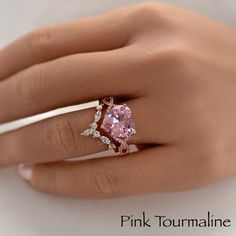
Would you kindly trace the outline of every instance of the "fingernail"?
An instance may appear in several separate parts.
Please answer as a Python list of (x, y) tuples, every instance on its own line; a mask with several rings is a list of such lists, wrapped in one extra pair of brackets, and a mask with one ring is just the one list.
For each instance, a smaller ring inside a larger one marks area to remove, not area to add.
[(19, 174), (23, 179), (27, 181), (31, 181), (32, 177), (32, 165), (30, 164), (20, 164), (18, 167), (18, 172)]

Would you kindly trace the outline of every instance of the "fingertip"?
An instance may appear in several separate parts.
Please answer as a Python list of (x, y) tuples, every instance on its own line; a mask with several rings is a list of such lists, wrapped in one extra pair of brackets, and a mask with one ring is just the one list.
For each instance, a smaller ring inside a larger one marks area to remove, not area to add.
[(33, 166), (32, 164), (20, 164), (18, 167), (18, 172), (21, 177), (22, 178), (27, 181), (31, 182), (32, 178)]

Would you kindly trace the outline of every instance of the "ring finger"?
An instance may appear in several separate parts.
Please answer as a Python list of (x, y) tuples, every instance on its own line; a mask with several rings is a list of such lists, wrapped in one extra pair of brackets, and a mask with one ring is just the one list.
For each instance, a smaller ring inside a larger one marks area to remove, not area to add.
[[(1, 153), (0, 166), (12, 165), (22, 163), (37, 163), (57, 161), (86, 155), (99, 152), (108, 149), (107, 145), (103, 144), (99, 139), (81, 136), (81, 132), (88, 128), (88, 125), (93, 122), (93, 118), (96, 110), (91, 108), (86, 110), (70, 113), (45, 120), (9, 133), (4, 134), (0, 136), (0, 147)], [(132, 117), (136, 125), (137, 134), (131, 141), (131, 143), (136, 144), (153, 143), (155, 135), (150, 135), (152, 128), (146, 125), (142, 110), (143, 98), (127, 101), (127, 104), (131, 109), (133, 113)]]

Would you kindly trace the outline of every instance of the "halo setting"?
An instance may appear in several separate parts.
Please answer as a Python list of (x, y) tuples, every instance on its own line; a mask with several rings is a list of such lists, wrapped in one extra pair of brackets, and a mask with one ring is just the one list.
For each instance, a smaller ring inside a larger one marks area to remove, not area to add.
[[(131, 110), (126, 104), (118, 105), (114, 104), (114, 97), (106, 97), (100, 101), (100, 103), (97, 107), (97, 111), (95, 114), (95, 118), (93, 123), (89, 125), (91, 127), (80, 134), (86, 136), (91, 136), (95, 138), (99, 138), (103, 143), (109, 145), (109, 148), (114, 150), (115, 152), (119, 152), (120, 155), (124, 155), (129, 153), (130, 149), (127, 143), (128, 139), (133, 135), (136, 134), (135, 125), (131, 118), (132, 114)], [(105, 112), (104, 108), (106, 107)]]

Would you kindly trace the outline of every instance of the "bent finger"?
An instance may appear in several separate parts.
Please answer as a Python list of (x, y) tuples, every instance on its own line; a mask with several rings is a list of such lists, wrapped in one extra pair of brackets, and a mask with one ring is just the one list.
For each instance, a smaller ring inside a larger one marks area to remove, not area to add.
[(127, 16), (126, 11), (116, 10), (103, 15), (68, 23), (48, 27), (34, 31), (22, 37), (0, 51), (0, 81), (24, 69), (33, 65), (55, 59), (61, 57), (73, 54), (80, 53), (111, 50), (122, 47), (127, 40), (129, 29), (129, 24), (125, 23)]
[[(100, 139), (96, 138), (81, 136), (81, 134), (84, 130), (88, 129), (90, 124), (94, 121), (94, 116), (96, 112), (96, 108), (88, 109), (70, 113), (47, 119), (42, 121), (11, 132), (0, 135), (0, 167), (3, 166), (12, 165), (22, 163), (37, 163), (57, 161), (64, 160), (70, 158), (79, 157), (99, 152), (108, 149), (108, 146), (102, 143)], [(136, 130), (140, 134), (130, 140), (132, 144), (139, 144), (152, 142), (155, 137), (148, 132), (145, 121), (140, 110), (141, 101), (137, 100), (131, 100), (126, 102), (133, 112), (133, 119), (136, 125)]]
[(33, 187), (41, 191), (57, 194), (75, 197), (96, 199), (107, 198), (123, 197), (153, 192), (168, 191), (173, 191), (187, 189), (195, 184), (196, 179), (202, 179), (201, 174), (201, 170), (198, 166), (195, 161), (183, 156), (183, 154), (172, 147), (163, 146), (145, 150), (120, 158), (114, 157), (75, 162), (63, 162), (21, 167), (20, 172), (23, 177), (31, 182)]
[[(15, 75), (10, 80), (5, 80), (0, 83), (0, 113), (0, 122), (4, 122), (44, 112), (61, 107), (87, 102), (99, 99), (108, 95), (117, 96), (131, 96), (139, 90), (138, 77), (138, 71), (129, 69), (134, 65), (132, 58), (126, 58), (129, 49), (123, 49), (112, 50), (114, 51), (79, 54), (62, 58), (35, 66)], [(138, 81), (133, 83), (132, 76)]]

